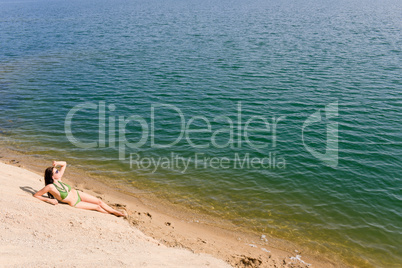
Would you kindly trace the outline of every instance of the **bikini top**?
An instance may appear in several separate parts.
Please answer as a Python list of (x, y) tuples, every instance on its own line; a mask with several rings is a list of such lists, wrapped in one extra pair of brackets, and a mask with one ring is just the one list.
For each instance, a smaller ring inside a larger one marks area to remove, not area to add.
[[(58, 182), (60, 183), (62, 187), (57, 186), (54, 182), (53, 184), (59, 192), (62, 199), (63, 201), (66, 198), (71, 190), (71, 186), (70, 186), (67, 184), (60, 181)], [(68, 192), (67, 189), (65, 187), (66, 185), (68, 189)]]

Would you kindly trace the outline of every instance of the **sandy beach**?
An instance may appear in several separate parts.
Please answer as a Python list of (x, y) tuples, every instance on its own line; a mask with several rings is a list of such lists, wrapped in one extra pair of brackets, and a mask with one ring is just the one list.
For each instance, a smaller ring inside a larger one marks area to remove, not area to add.
[(206, 254), (195, 254), (186, 249), (170, 248), (147, 236), (137, 229), (132, 227), (127, 220), (109, 215), (77, 209), (61, 204), (55, 206), (44, 203), (32, 197), (32, 193), (41, 188), (42, 184), (40, 176), (24, 169), (17, 167), (0, 163), (1, 174), (0, 179), (1, 186), (0, 193), (1, 212), (0, 223), (0, 262), (1, 266), (40, 267), (54, 266), (61, 267), (93, 267), (106, 266), (110, 267), (121, 266), (146, 267), (204, 267), (208, 266), (217, 267), (231, 267), (223, 261)]
[(97, 212), (77, 209), (61, 203), (55, 206), (41, 201), (33, 197), (34, 193), (44, 186), (42, 171), (48, 161), (41, 159), (34, 160), (28, 156), (11, 154), (2, 150), (0, 167), (0, 245), (0, 265), (7, 267), (46, 267), (50, 266), (65, 267), (96, 267), (100, 266), (115, 267), (345, 267), (340, 264), (319, 256), (305, 253), (294, 245), (263, 235), (261, 237), (243, 233), (233, 228), (220, 228), (211, 223), (212, 219), (186, 211), (180, 211), (172, 207), (159, 205), (150, 199), (141, 199), (120, 193), (104, 184), (93, 180), (78, 181), (74, 168), (67, 169), (63, 179), (78, 189), (96, 196), (118, 209), (125, 209), (129, 215), (128, 219), (119, 218)]

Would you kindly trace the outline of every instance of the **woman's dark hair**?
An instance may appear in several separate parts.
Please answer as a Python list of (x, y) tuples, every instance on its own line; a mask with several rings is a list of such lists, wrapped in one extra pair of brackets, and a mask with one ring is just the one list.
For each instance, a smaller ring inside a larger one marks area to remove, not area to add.
[[(44, 175), (45, 185), (45, 186), (49, 184), (53, 184), (54, 181), (52, 177), (53, 175), (53, 167), (48, 167), (45, 171)], [(52, 199), (54, 199), (54, 196), (48, 192), (48, 197)]]

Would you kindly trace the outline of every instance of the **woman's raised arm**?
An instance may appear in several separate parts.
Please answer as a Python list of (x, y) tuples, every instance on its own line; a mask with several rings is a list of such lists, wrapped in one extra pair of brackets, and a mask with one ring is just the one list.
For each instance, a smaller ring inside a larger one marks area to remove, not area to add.
[(66, 168), (67, 164), (65, 161), (53, 161), (53, 165), (54, 167), (61, 166), (59, 173), (60, 173), (60, 177), (62, 177)]

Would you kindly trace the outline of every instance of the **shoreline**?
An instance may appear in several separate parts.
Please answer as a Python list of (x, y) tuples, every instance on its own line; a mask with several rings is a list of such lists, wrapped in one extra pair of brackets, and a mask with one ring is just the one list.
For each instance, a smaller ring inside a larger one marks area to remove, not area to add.
[[(110, 185), (110, 183), (102, 182), (88, 175), (85, 171), (73, 166), (68, 167), (63, 179), (77, 189), (91, 194), (118, 208), (123, 206), (129, 214), (128, 221), (132, 227), (151, 237), (160, 243), (170, 247), (187, 249), (194, 253), (207, 254), (224, 261), (234, 267), (347, 267), (340, 259), (334, 260), (327, 257), (312, 253), (288, 241), (272, 237), (267, 234), (256, 235), (232, 224), (228, 221), (207, 215), (198, 213), (182, 206), (164, 202), (150, 192), (138, 191), (129, 192), (120, 190), (118, 185)], [(45, 160), (43, 156), (31, 156), (28, 151), (24, 153), (4, 148), (0, 148), (0, 162), (20, 167), (33, 172), (42, 177), (44, 169), (49, 166), (50, 160)], [(85, 176), (85, 181), (81, 180)]]

